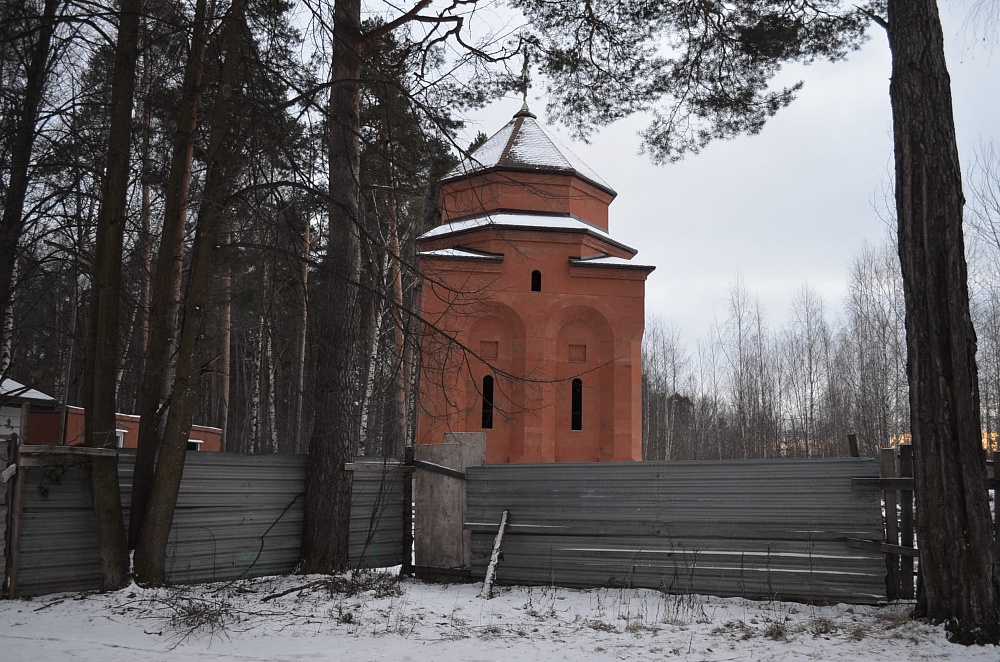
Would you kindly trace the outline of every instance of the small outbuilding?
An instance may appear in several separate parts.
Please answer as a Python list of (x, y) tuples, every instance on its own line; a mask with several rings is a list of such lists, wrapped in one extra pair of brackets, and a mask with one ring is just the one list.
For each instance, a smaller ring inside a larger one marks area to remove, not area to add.
[[(0, 385), (0, 443), (9, 439), (12, 434), (18, 434), (23, 443), (42, 445), (62, 445), (77, 446), (84, 445), (85, 412), (83, 408), (60, 404), (55, 398), (10, 379), (4, 379)], [(192, 424), (189, 437), (188, 450), (199, 451), (222, 451), (222, 429)], [(116, 413), (116, 444), (118, 448), (133, 449), (137, 447), (140, 418), (135, 415)]]

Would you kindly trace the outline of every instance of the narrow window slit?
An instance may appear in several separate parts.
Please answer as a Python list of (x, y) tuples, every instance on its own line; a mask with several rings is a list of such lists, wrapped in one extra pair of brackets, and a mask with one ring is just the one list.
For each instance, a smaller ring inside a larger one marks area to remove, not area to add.
[(483, 378), (482, 387), (482, 429), (493, 429), (493, 413), (494, 407), (493, 403), (494, 397), (494, 378), (488, 375)]
[(581, 379), (576, 378), (572, 380), (572, 393), (571, 426), (571, 430), (577, 431), (582, 430), (582, 403), (583, 387)]

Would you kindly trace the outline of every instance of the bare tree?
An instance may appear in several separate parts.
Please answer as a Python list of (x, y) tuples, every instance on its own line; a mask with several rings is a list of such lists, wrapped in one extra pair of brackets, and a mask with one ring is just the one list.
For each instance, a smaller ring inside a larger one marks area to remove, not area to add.
[(792, 433), (787, 440), (797, 455), (801, 441), (801, 453), (807, 457), (826, 455), (836, 440), (823, 437), (823, 427), (825, 392), (829, 367), (824, 349), (829, 343), (830, 332), (826, 320), (822, 301), (813, 290), (804, 285), (792, 302), (792, 314), (791, 327), (785, 334), (785, 362), (788, 373), (788, 389), (792, 407), (788, 413)]
[(370, 291), (360, 288), (363, 241), (374, 234), (360, 213), (360, 83), (364, 59), (373, 52), (381, 38), (407, 26), (421, 26), (422, 31), (414, 36), (413, 50), (418, 53), (423, 67), (431, 65), (435, 46), (450, 40), (471, 57), (485, 61), (506, 58), (505, 54), (492, 55), (466, 41), (465, 11), (473, 2), (458, 1), (435, 8), (429, 0), (420, 0), (393, 18), (369, 27), (362, 24), (360, 0), (340, 0), (334, 4), (332, 18), (332, 59), (329, 82), (330, 94), (326, 112), (329, 173), (328, 182), (329, 246), (317, 270), (311, 308), (315, 315), (314, 328), (322, 331), (324, 341), (316, 344), (315, 414), (309, 448), (304, 542), (301, 567), (304, 572), (328, 572), (347, 568), (351, 478), (345, 467), (355, 456), (360, 433), (357, 405), (363, 401), (363, 380), (370, 357), (372, 321)]
[[(15, 262), (24, 228), (24, 207), (30, 183), (30, 171), (45, 87), (52, 65), (52, 40), (58, 23), (62, 0), (44, 0), (40, 15), (31, 15), (36, 3), (23, 3), (18, 13), (13, 3), (4, 3), (0, 17), (5, 25), (0, 52), (6, 61), (0, 68), (6, 88), (7, 79), (22, 78), (23, 85), (8, 107), (3, 108), (5, 117), (0, 120), (0, 175), (2, 202), (0, 217), (0, 375), (5, 375), (9, 367), (12, 326), (11, 302), (14, 284)], [(24, 62), (23, 71), (7, 71), (19, 62)]]
[(844, 333), (841, 338), (845, 359), (841, 364), (841, 378), (849, 387), (850, 419), (868, 454), (874, 454), (878, 448), (898, 443), (909, 430), (908, 393), (905, 370), (906, 363), (902, 280), (892, 242), (879, 247), (863, 246), (851, 267)]
[[(111, 90), (110, 131), (108, 142), (107, 162), (98, 221), (88, 347), (88, 378), (85, 390), (86, 426), (85, 435), (88, 446), (100, 448), (116, 448), (116, 386), (120, 322), (119, 311), (121, 292), (121, 259), (126, 219), (126, 204), (130, 167), (132, 116), (141, 4), (138, 0), (121, 0), (118, 16), (118, 33)], [(103, 576), (102, 587), (107, 590), (119, 589), (128, 582), (129, 572), (116, 457), (94, 459), (91, 470), (95, 513), (97, 520), (98, 544)]]
[(212, 115), (209, 144), (206, 155), (207, 173), (193, 250), (192, 267), (183, 308), (183, 320), (178, 349), (177, 367), (171, 395), (172, 402), (167, 418), (143, 523), (138, 532), (135, 557), (135, 572), (137, 580), (150, 585), (161, 585), (165, 582), (166, 548), (183, 473), (185, 456), (195, 403), (199, 372), (197, 347), (203, 334), (217, 254), (225, 227), (225, 207), (231, 185), (228, 171), (232, 154), (229, 135), (233, 112), (234, 89), (240, 82), (241, 59), (247, 42), (244, 0), (234, 0), (228, 11), (223, 25), (226, 36), (226, 53), (218, 88), (218, 95)]
[(132, 494), (129, 527), (130, 547), (134, 548), (143, 523), (151, 489), (167, 389), (181, 279), (184, 253), (184, 231), (190, 184), (195, 132), (198, 124), (200, 93), (204, 76), (205, 54), (211, 23), (206, 0), (198, 0), (195, 6), (189, 52), (185, 69), (172, 145), (170, 169), (165, 192), (165, 207), (149, 314), (149, 331), (138, 412), (143, 423), (140, 427)]
[(689, 423), (691, 400), (682, 392), (689, 391), (691, 384), (688, 374), (689, 358), (682, 342), (679, 329), (657, 318), (648, 318), (643, 337), (644, 419), (643, 442), (644, 446), (643, 457), (647, 460), (677, 459), (680, 455), (679, 445), (689, 445), (690, 427)]
[(969, 253), (973, 256), (970, 260), (970, 285), (972, 289), (972, 312), (978, 340), (977, 357), (979, 373), (982, 425), (984, 437), (995, 451), (1000, 430), (1000, 155), (992, 142), (984, 142), (980, 146), (973, 164), (969, 184), (968, 225), (971, 230)]

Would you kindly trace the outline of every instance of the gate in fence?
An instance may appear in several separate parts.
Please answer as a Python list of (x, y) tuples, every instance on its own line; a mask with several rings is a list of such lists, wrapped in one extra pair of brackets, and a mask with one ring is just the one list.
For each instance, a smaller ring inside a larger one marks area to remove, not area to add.
[[(919, 560), (919, 552), (915, 529), (913, 461), (913, 449), (911, 444), (900, 444), (898, 449), (884, 448), (880, 450), (879, 461), (880, 477), (876, 479), (866, 478), (857, 478), (852, 481), (856, 490), (881, 491), (885, 517), (885, 535), (883, 543), (873, 540), (848, 540), (848, 544), (857, 548), (883, 552), (885, 556), (887, 596), (889, 600), (914, 598), (916, 594), (916, 585)], [(996, 507), (999, 484), (997, 469), (1000, 452), (993, 452), (991, 461), (987, 462), (987, 488), (993, 491), (994, 517), (994, 543), (1000, 555), (1000, 508)]]

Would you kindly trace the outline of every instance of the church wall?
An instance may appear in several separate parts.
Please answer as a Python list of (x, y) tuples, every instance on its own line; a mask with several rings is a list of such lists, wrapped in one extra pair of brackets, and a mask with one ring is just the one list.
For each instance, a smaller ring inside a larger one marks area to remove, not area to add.
[[(495, 263), (446, 259), (423, 258), (422, 271), (453, 289), (476, 293), (457, 303), (447, 288), (424, 286), (424, 315), (431, 319), (444, 315), (442, 327), (473, 352), (482, 354), (482, 342), (496, 342), (496, 358), (483, 362), (473, 357), (463, 363), (453, 356), (451, 365), (429, 371), (442, 374), (446, 383), (422, 386), (422, 397), (436, 413), (437, 423), (418, 425), (419, 443), (439, 443), (447, 431), (482, 431), (482, 378), (491, 368), (527, 377), (527, 381), (505, 380), (496, 382), (494, 429), (487, 430), (487, 462), (525, 462), (641, 460), (641, 341), (644, 322), (644, 272), (634, 270), (593, 267), (571, 267), (567, 257), (577, 251), (567, 249), (566, 235), (553, 233), (504, 233), (503, 239), (493, 234), (491, 250), (506, 254), (497, 274)], [(583, 380), (583, 429), (571, 430), (572, 378)], [(570, 360), (570, 345), (585, 346), (586, 358)], [(531, 291), (531, 271), (541, 271), (541, 292)], [(439, 348), (430, 353), (435, 362), (448, 355)], [(509, 311), (505, 319), (491, 314), (494, 309)], [(460, 404), (460, 411), (449, 410), (447, 399)], [(522, 360), (518, 366), (510, 362), (518, 353)], [(433, 388), (450, 394), (448, 398), (434, 393)], [(506, 320), (516, 317), (513, 327)], [(462, 378), (453, 377), (461, 369)]]

